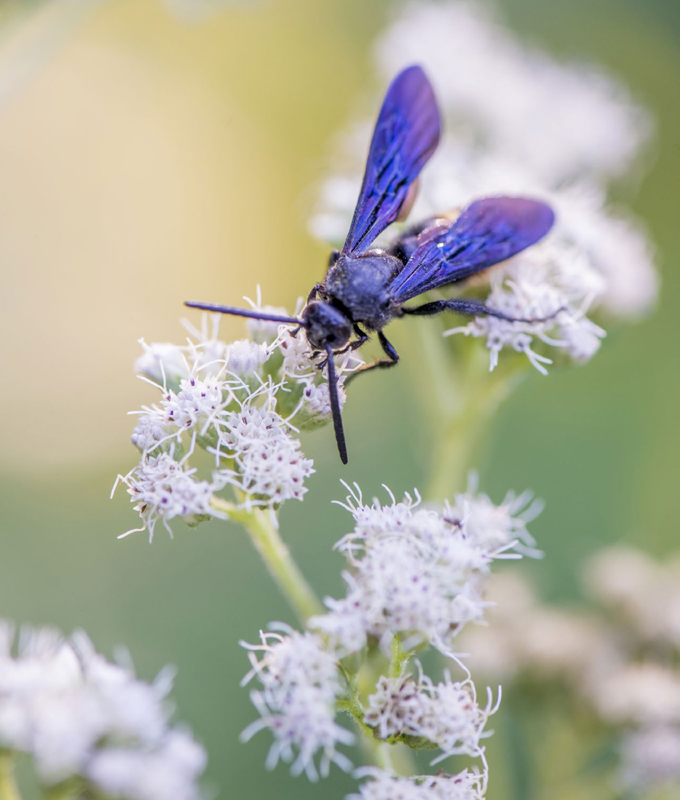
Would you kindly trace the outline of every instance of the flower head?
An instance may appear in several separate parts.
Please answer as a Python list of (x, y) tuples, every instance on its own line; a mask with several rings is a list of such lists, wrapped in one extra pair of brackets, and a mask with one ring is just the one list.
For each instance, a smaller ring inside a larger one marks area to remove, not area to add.
[(484, 597), (489, 606), (488, 617), (489, 626), (473, 626), (464, 632), (461, 645), (469, 655), (468, 664), (475, 673), (490, 681), (508, 681), (518, 673), (530, 675), (533, 680), (545, 681), (565, 680), (581, 691), (588, 685), (591, 678), (602, 670), (611, 669), (612, 656), (609, 637), (599, 624), (570, 610), (541, 606), (531, 588), (521, 576), (510, 571), (491, 575), (484, 589)]
[(234, 464), (228, 480), (245, 495), (247, 505), (264, 505), (279, 504), (288, 499), (301, 499), (307, 491), (303, 481), (313, 473), (312, 461), (303, 456), (299, 441), (292, 437), (293, 427), (273, 410), (273, 394), (268, 392), (266, 405), (255, 405), (246, 400), (237, 411), (226, 414), (220, 423), (222, 427), (216, 448), (213, 452), (221, 459), (232, 460)]
[(181, 380), (178, 392), (168, 391), (161, 400), (161, 408), (165, 414), (166, 424), (174, 429), (178, 438), (183, 433), (191, 431), (198, 436), (206, 436), (211, 429), (218, 429), (220, 416), (233, 398), (233, 392), (227, 382), (220, 380), (216, 375), (206, 375), (205, 378), (193, 377)]
[(148, 530), (151, 541), (157, 521), (161, 519), (168, 532), (172, 535), (168, 522), (177, 516), (189, 525), (195, 524), (204, 518), (217, 513), (211, 506), (211, 501), (214, 491), (225, 484), (216, 474), (213, 482), (195, 480), (196, 469), (185, 470), (182, 464), (166, 453), (156, 456), (149, 456), (125, 476), (119, 476), (119, 480), (125, 485), (144, 524), (140, 530)]
[(480, 774), (466, 770), (454, 775), (440, 775), (421, 778), (401, 778), (379, 770), (372, 770), (368, 773), (371, 779), (362, 784), (359, 794), (350, 796), (356, 800), (483, 800), (486, 790), (487, 776), (486, 772)]
[(454, 754), (464, 753), (474, 757), (482, 755), (483, 749), (480, 744), (488, 716), (496, 710), (490, 698), (486, 708), (481, 708), (477, 701), (474, 684), (468, 679), (454, 682), (446, 671), (444, 683), (434, 684), (431, 679), (423, 674), (421, 669), (418, 681), (409, 675), (395, 678), (381, 677), (375, 691), (369, 698), (369, 707), (364, 718), (365, 723), (374, 728), (381, 739), (408, 737), (424, 741), (441, 749), (443, 753), (433, 763)]
[(189, 376), (190, 370), (186, 357), (184, 348), (168, 343), (155, 343), (148, 345), (143, 339), (139, 339), (144, 352), (135, 362), (134, 367), (136, 373), (161, 386), (173, 387), (179, 384), (180, 380)]
[[(126, 485), (150, 537), (159, 518), (168, 528), (168, 522), (177, 517), (192, 525), (217, 514), (215, 507), (240, 511), (264, 506), (274, 511), (284, 500), (304, 498), (306, 480), (313, 472), (313, 462), (304, 456), (298, 436), (299, 430), (314, 428), (331, 420), (331, 410), (327, 378), (304, 335), (294, 335), (289, 326), (249, 320), (248, 327), (253, 338), (224, 343), (219, 337), (219, 317), (203, 315), (199, 328), (186, 323), (189, 338), (184, 346), (142, 343), (145, 352), (135, 365), (140, 377), (161, 393), (156, 404), (142, 406), (131, 439), (142, 455), (139, 465), (118, 480)], [(336, 366), (340, 403), (344, 402), (344, 381), (362, 362), (354, 354), (338, 354)], [(210, 471), (194, 455), (201, 448), (213, 456), (214, 467)], [(231, 487), (233, 498), (232, 503), (221, 495)], [(254, 308), (262, 308), (259, 293)]]
[(634, 548), (619, 545), (602, 549), (592, 557), (586, 565), (585, 574), (585, 584), (590, 595), (603, 606), (615, 622), (631, 630), (636, 639), (646, 643), (656, 643), (680, 650), (680, 585), (678, 581), (678, 557), (665, 559), (663, 564), (657, 563), (648, 555)]
[(640, 725), (674, 723), (680, 726), (680, 673), (655, 663), (632, 663), (610, 671), (605, 680), (599, 679), (590, 686), (591, 699), (600, 716), (611, 723), (635, 723)]
[(348, 591), (344, 600), (327, 600), (328, 613), (314, 618), (309, 624), (333, 637), (344, 652), (354, 652), (364, 646), (368, 637), (375, 637), (387, 648), (395, 634), (404, 635), (406, 650), (420, 643), (429, 643), (448, 653), (454, 637), (467, 622), (482, 617), (486, 606), (478, 591), (476, 579), (487, 573), (494, 558), (503, 557), (511, 548), (528, 553), (533, 542), (524, 525), (531, 516), (522, 518), (522, 512), (528, 496), (510, 497), (502, 506), (494, 507), (486, 496), (471, 494), (459, 497), (453, 507), (447, 505), (443, 512), (419, 506), (419, 499), (408, 496), (401, 503), (395, 500), (384, 506), (375, 499), (371, 505), (364, 503), (358, 489), (348, 497), (345, 507), (355, 519), (355, 530), (341, 539), (337, 546), (348, 558), (352, 571), (346, 575)]
[(106, 748), (94, 754), (87, 768), (87, 777), (105, 793), (113, 797), (135, 800), (164, 800), (169, 797), (179, 800), (194, 800), (198, 795), (195, 784), (196, 777), (202, 773), (206, 765), (206, 756), (204, 751), (186, 731), (174, 730), (169, 733), (158, 748), (146, 751), (123, 746)]
[[(252, 669), (244, 679), (243, 685), (257, 677), (262, 687), (251, 692), (251, 699), (261, 718), (247, 727), (241, 738), (247, 740), (260, 730), (270, 729), (274, 737), (267, 761), (267, 767), (272, 768), (281, 760), (293, 763), (292, 774), (306, 773), (310, 780), (316, 780), (319, 774), (327, 776), (331, 762), (348, 770), (352, 763), (336, 749), (339, 744), (351, 744), (355, 738), (350, 732), (335, 722), (335, 701), (341, 693), (336, 656), (325, 647), (321, 638), (311, 633), (303, 634), (287, 630), (283, 633), (261, 633), (261, 645), (242, 645), (249, 650)], [(321, 755), (319, 770), (315, 763), (315, 756), (319, 751)], [(263, 653), (258, 661), (257, 652)]]
[(97, 653), (85, 633), (77, 633), (68, 641), (53, 629), (21, 629), (15, 656), (12, 649), (13, 631), (8, 623), (0, 621), (0, 749), (29, 753), (33, 758), (41, 783), (48, 786), (76, 776), (91, 782), (98, 791), (131, 800), (163, 800), (171, 795), (186, 800), (198, 799), (197, 779), (205, 767), (205, 754), (188, 733), (170, 727), (166, 697), (171, 687), (171, 673), (166, 670), (151, 685), (139, 680), (128, 666), (109, 662)]
[(627, 89), (600, 69), (580, 64), (561, 63), (538, 48), (519, 39), (498, 20), (487, 6), (463, 0), (442, 3), (410, 2), (375, 42), (376, 61), (383, 76), (389, 78), (407, 63), (422, 63), (431, 77), (443, 110), (454, 129), (472, 128), (487, 150), (505, 155), (510, 160), (527, 165), (527, 170), (552, 186), (580, 175), (596, 175), (604, 179), (624, 173), (650, 135), (651, 121), (646, 111), (634, 103)]
[(511, 549), (529, 556), (541, 555), (535, 548), (535, 541), (527, 529), (527, 525), (539, 515), (543, 508), (543, 501), (534, 498), (531, 492), (524, 492), (518, 495), (513, 492), (508, 492), (502, 502), (496, 506), (487, 495), (478, 491), (478, 475), (472, 472), (469, 478), (467, 493), (456, 496), (454, 506), (446, 505), (446, 516), (450, 519), (458, 519), (465, 524), (466, 536), (479, 547), (488, 548), (499, 556), (504, 551)]
[(671, 797), (676, 793), (680, 778), (680, 729), (676, 726), (653, 726), (630, 732), (624, 736), (620, 746), (621, 761), (620, 774), (620, 781), (625, 789), (639, 796), (646, 796), (658, 792), (660, 797), (667, 791)]
[(632, 796), (672, 796), (680, 783), (680, 675), (677, 669), (678, 639), (675, 589), (679, 562), (671, 556), (660, 565), (638, 550), (620, 545), (604, 549), (589, 560), (586, 570), (586, 586), (601, 608), (593, 614), (542, 605), (524, 581), (511, 573), (494, 576), (488, 584), (490, 602), (489, 627), (465, 631), (463, 645), (470, 654), (469, 665), (479, 676), (509, 679), (517, 673), (523, 681), (539, 679), (544, 688), (551, 687), (556, 695), (568, 690), (575, 699), (575, 713), (587, 713), (589, 719), (597, 718), (612, 735), (620, 758), (616, 776), (619, 788)]

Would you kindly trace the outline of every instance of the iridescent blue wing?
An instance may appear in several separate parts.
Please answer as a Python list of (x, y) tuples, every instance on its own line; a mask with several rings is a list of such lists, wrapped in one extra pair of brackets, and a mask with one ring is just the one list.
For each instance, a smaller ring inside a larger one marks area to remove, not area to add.
[(436, 148), (440, 135), (440, 119), (432, 87), (421, 67), (412, 65), (395, 77), (386, 94), (375, 128), (370, 148), (361, 190), (347, 238), (342, 253), (356, 255), (368, 249), (376, 237), (390, 224), (396, 220), (407, 198), (410, 187)]
[(535, 243), (547, 234), (554, 222), (554, 213), (548, 205), (537, 200), (509, 197), (491, 197), (478, 200), (469, 205), (451, 225), (424, 233), (424, 241), (418, 246), (405, 266), (389, 286), (389, 294), (395, 302), (402, 303), (425, 292), (468, 277), (516, 254)]

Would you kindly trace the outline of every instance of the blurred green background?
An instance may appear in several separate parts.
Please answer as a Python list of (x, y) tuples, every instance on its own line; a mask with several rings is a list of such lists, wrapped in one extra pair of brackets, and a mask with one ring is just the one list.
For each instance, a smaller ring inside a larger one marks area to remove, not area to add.
[[(241, 530), (219, 522), (190, 530), (177, 523), (174, 542), (160, 529), (151, 547), (144, 535), (115, 539), (137, 521), (124, 492), (108, 500), (115, 474), (135, 464), (127, 412), (154, 397), (131, 373), (140, 335), (151, 341), (181, 341), (182, 300), (192, 297), (236, 302), (261, 282), (266, 302), (292, 305), (323, 273), (327, 250), (305, 231), (317, 184), (329, 170), (329, 140), (376, 87), (369, 47), (394, 5), (383, 0), (266, 0), (225, 3), (205, 20), (183, 21), (159, 0), (28, 2), (5, 2), (0, 13), (0, 260), (3, 272), (2, 523), (0, 546), (0, 614), (21, 622), (85, 628), (104, 653), (123, 642), (147, 679), (168, 661), (179, 667), (175, 696), (180, 713), (209, 751), (208, 783), (220, 797), (300, 798), (343, 795), (356, 784), (339, 774), (321, 788), (289, 777), (286, 767), (264, 772), (267, 734), (240, 746), (237, 735), (255, 714), (238, 684), (248, 665), (238, 639), (252, 640), (271, 619), (293, 620)], [(660, 555), (676, 547), (680, 435), (679, 274), (680, 246), (680, 4), (673, 0), (500, 0), (501, 11), (514, 29), (556, 55), (599, 62), (621, 78), (658, 119), (658, 133), (644, 181), (618, 190), (645, 222), (657, 244), (663, 282), (659, 312), (642, 324), (611, 331), (599, 355), (587, 367), (531, 376), (503, 409), (479, 463), (482, 487), (498, 501), (508, 488), (532, 488), (548, 505), (532, 528), (547, 557), (529, 568), (550, 599), (572, 599), (579, 592), (574, 570), (586, 555), (603, 544), (625, 539)], [(345, 495), (339, 479), (357, 480), (370, 497), (385, 482), (398, 494), (422, 483), (433, 429), (419, 417), (408, 363), (418, 356), (407, 325), (396, 324), (391, 337), (404, 357), (398, 371), (356, 384), (345, 415), (353, 459), (342, 469), (329, 428), (304, 436), (303, 447), (317, 462), (305, 502), (284, 507), (282, 533), (320, 594), (341, 592), (341, 560), (330, 547), (349, 527), (349, 516), (330, 502)], [(504, 797), (502, 768), (492, 775), (492, 797)], [(223, 332), (240, 336), (240, 322), (226, 320)]]

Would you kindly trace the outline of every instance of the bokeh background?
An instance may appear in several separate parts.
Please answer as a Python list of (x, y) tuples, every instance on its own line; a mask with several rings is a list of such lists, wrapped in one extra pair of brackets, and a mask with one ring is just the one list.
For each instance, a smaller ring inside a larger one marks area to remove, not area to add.
[[(327, 249), (306, 232), (317, 185), (330, 170), (331, 139), (375, 91), (369, 46), (396, 6), (386, 0), (247, 0), (219, 3), (206, 0), (4, 0), (0, 6), (0, 255), (3, 358), (0, 565), (0, 614), (20, 622), (85, 628), (104, 653), (123, 642), (147, 679), (169, 661), (179, 668), (175, 696), (180, 714), (210, 751), (207, 783), (219, 797), (301, 798), (344, 795), (355, 784), (339, 774), (321, 788), (289, 777), (285, 768), (265, 773), (266, 735), (240, 746), (237, 735), (255, 714), (238, 682), (248, 667), (238, 639), (253, 640), (270, 619), (293, 620), (241, 530), (216, 522), (190, 530), (177, 523), (174, 541), (161, 531), (151, 547), (144, 536), (115, 539), (137, 521), (124, 492), (108, 500), (115, 475), (132, 467), (138, 457), (128, 441), (133, 421), (125, 414), (154, 396), (131, 373), (139, 339), (181, 341), (182, 300), (196, 298), (236, 302), (262, 284), (265, 302), (292, 305), (323, 273)], [(619, 195), (644, 221), (656, 242), (663, 281), (659, 309), (647, 322), (611, 331), (601, 351), (587, 366), (531, 375), (503, 408), (478, 462), (482, 487), (498, 501), (508, 488), (531, 488), (549, 502), (533, 529), (547, 557), (529, 568), (550, 600), (578, 600), (577, 568), (586, 555), (606, 543), (626, 540), (661, 556), (678, 546), (680, 350), (680, 223), (680, 3), (668, 0), (497, 0), (502, 14), (514, 29), (556, 55), (599, 63), (620, 77), (656, 117), (658, 130), (643, 180), (619, 187)], [(418, 357), (417, 345), (397, 322), (391, 336), (403, 358), (399, 370), (357, 383), (344, 416), (352, 447), (351, 464), (341, 468), (330, 428), (304, 435), (303, 447), (317, 461), (306, 502), (284, 507), (283, 532), (319, 594), (339, 592), (341, 560), (330, 547), (348, 528), (349, 517), (330, 501), (344, 495), (339, 479), (357, 480), (370, 496), (385, 482), (398, 494), (422, 482), (433, 431), (420, 415), (408, 362)], [(492, 797), (504, 797), (502, 763), (492, 774)], [(225, 321), (224, 332), (240, 335), (239, 321)], [(553, 788), (556, 795), (569, 797), (568, 785)]]

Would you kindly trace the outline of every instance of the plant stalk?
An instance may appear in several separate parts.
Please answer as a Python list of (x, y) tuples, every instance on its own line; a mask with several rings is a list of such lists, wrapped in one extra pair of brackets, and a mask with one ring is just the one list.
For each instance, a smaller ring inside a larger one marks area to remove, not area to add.
[(324, 608), (292, 557), (275, 526), (268, 510), (256, 509), (248, 511), (237, 509), (229, 502), (213, 497), (211, 503), (215, 509), (226, 512), (230, 518), (241, 523), (246, 529), (257, 550), (282, 593), (303, 623), (312, 616), (324, 613)]
[(440, 501), (451, 498), (455, 493), (465, 491), (468, 473), (472, 466), (476, 452), (492, 424), (492, 418), (502, 403), (513, 391), (519, 380), (520, 372), (507, 370), (495, 375), (485, 372), (482, 377), (473, 370), (464, 376), (463, 384), (457, 388), (458, 402), (451, 402), (441, 429), (437, 431), (430, 475), (430, 482), (426, 492), (426, 499)]
[(468, 471), (472, 466), (478, 448), (490, 426), (491, 418), (527, 371), (525, 361), (516, 354), (510, 354), (490, 373), (487, 353), (473, 342), (457, 342), (443, 337), (441, 327), (431, 325), (419, 327), (421, 357), (417, 363), (424, 376), (415, 383), (420, 389), (420, 397), (426, 419), (430, 422), (433, 444), (430, 461), (430, 482), (425, 493), (425, 499), (440, 502), (466, 489)]

